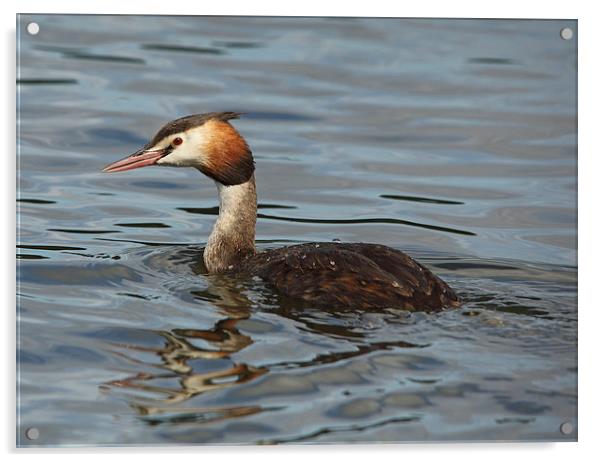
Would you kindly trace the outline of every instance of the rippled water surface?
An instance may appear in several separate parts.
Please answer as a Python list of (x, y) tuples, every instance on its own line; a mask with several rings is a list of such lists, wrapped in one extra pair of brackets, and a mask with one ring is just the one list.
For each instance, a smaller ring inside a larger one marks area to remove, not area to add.
[[(562, 421), (577, 423), (576, 194), (576, 40), (562, 41), (559, 29), (577, 24), (569, 21), (507, 21), (158, 17), (20, 16), (20, 27), (35, 19), (42, 28), (35, 38), (19, 31), (18, 292), (18, 444), (312, 443), (473, 440), (575, 440), (558, 432)], [(258, 247), (265, 248), (321, 240), (377, 242), (403, 250), (425, 263), (457, 290), (466, 303), (462, 308), (431, 315), (387, 309), (375, 312), (339, 311), (283, 304), (263, 282), (205, 275), (199, 258), (218, 209), (214, 183), (193, 170), (152, 167), (114, 175), (100, 174), (101, 167), (139, 148), (166, 121), (185, 114), (224, 110), (246, 111), (247, 115), (234, 123), (250, 143), (256, 159), (259, 196)], [(38, 427), (41, 436), (33, 442), (23, 436), (26, 428)]]

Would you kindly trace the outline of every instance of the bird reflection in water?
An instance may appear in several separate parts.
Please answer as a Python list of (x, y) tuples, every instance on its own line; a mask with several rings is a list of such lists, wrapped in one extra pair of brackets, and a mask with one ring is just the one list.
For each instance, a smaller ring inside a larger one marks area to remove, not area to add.
[[(268, 372), (267, 368), (253, 366), (243, 363), (231, 363), (225, 368), (208, 372), (198, 372), (191, 363), (198, 361), (205, 361), (228, 360), (231, 355), (242, 350), (253, 343), (252, 338), (240, 332), (237, 328), (237, 323), (250, 317), (249, 302), (246, 298), (227, 284), (211, 286), (207, 292), (192, 292), (193, 296), (211, 297), (221, 313), (228, 316), (218, 321), (211, 329), (184, 328), (157, 332), (163, 339), (163, 345), (155, 348), (121, 343), (112, 343), (112, 352), (128, 362), (148, 368), (148, 366), (158, 367), (169, 372), (163, 373), (140, 372), (122, 379), (107, 382), (101, 389), (108, 390), (117, 388), (134, 391), (134, 396), (129, 405), (150, 424), (219, 420), (253, 414), (263, 410), (258, 406), (249, 406), (214, 408), (202, 408), (180, 407), (179, 405), (198, 395), (213, 392), (245, 383), (253, 380)], [(162, 363), (156, 364), (136, 358), (137, 353), (157, 355)], [(176, 381), (178, 385), (168, 386), (163, 384)]]

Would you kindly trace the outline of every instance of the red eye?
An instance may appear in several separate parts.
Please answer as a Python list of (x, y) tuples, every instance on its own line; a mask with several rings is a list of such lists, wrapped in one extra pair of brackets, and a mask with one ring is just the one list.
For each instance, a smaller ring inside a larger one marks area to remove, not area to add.
[(178, 146), (182, 144), (183, 142), (182, 138), (178, 137), (177, 137), (172, 140), (172, 144), (175, 146)]

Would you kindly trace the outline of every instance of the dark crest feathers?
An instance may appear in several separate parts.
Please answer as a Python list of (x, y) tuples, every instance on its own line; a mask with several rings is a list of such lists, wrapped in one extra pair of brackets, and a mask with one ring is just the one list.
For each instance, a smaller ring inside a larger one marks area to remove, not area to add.
[(239, 112), (211, 112), (209, 113), (197, 114), (191, 115), (176, 119), (168, 123), (161, 128), (148, 145), (153, 146), (163, 139), (174, 134), (179, 133), (204, 124), (210, 120), (228, 121), (232, 119), (236, 119), (245, 113)]

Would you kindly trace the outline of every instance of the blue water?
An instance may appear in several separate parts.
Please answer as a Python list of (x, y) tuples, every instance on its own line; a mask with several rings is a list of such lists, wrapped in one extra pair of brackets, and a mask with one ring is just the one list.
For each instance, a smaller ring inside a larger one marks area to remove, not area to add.
[[(576, 39), (567, 42), (559, 37), (561, 27), (577, 28), (575, 21), (511, 21), (308, 18), (237, 18), (26, 15), (18, 18), (18, 430), (18, 445), (108, 445), (200, 443), (293, 443), (490, 440), (576, 440), (576, 432), (562, 436), (558, 426), (567, 420), (577, 427), (576, 94)], [(377, 242), (401, 249), (423, 262), (455, 288), (466, 303), (461, 309), (430, 315), (391, 310), (369, 313), (280, 306), (274, 293), (261, 283), (203, 275), (198, 260), (215, 217), (216, 193), (213, 182), (189, 169), (148, 168), (112, 175), (99, 173), (103, 166), (138, 149), (167, 121), (186, 114), (228, 110), (248, 113), (235, 124), (254, 150), (260, 207), (257, 234), (260, 249), (320, 240)], [(38, 36), (28, 36), (23, 26), (34, 20), (41, 25)], [(23, 436), (31, 426), (40, 429), (37, 441)]]

